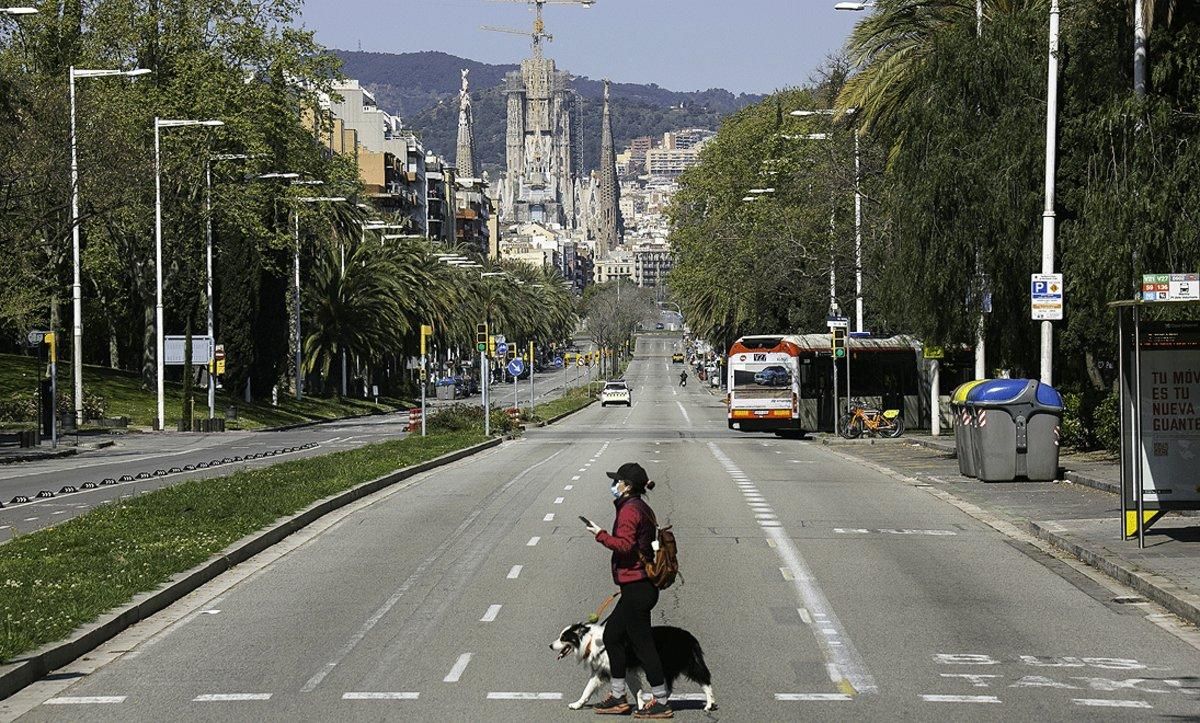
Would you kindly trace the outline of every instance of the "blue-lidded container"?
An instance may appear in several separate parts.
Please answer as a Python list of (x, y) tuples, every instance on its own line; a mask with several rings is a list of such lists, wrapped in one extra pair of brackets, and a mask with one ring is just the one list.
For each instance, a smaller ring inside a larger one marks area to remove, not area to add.
[(981, 481), (1012, 481), (1020, 477), (1035, 481), (1055, 480), (1058, 473), (1059, 441), (1063, 404), (1061, 394), (1052, 387), (1031, 379), (997, 379), (984, 381), (967, 392), (966, 408), (971, 418), (971, 438), (977, 476)]

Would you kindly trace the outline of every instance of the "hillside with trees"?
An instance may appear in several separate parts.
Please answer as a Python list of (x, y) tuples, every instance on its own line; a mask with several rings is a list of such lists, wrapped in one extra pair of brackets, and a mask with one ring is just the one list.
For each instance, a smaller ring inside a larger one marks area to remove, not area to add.
[[(518, 69), (518, 65), (490, 65), (439, 52), (388, 54), (337, 50), (345, 76), (356, 79), (375, 94), (381, 108), (400, 115), (407, 126), (418, 132), (428, 147), (442, 154), (453, 154), (457, 135), (457, 102), (461, 69), (470, 68), (477, 144), (484, 167), (494, 172), (503, 168), (506, 115), (503, 96), (499, 88), (505, 73)], [(689, 127), (716, 128), (723, 117), (761, 99), (760, 95), (734, 94), (721, 88), (692, 92), (671, 91), (652, 84), (613, 83), (611, 87), (614, 135), (619, 150), (634, 137), (660, 135), (665, 132)], [(584, 100), (583, 123), (584, 168), (591, 169), (598, 165), (602, 82), (580, 76), (571, 84)]]

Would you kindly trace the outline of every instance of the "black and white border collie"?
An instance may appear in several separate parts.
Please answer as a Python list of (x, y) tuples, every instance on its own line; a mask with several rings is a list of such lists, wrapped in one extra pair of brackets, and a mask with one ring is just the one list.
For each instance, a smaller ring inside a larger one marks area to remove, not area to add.
[[(671, 691), (676, 680), (681, 676), (701, 685), (706, 699), (704, 710), (713, 712), (717, 707), (711, 684), (711, 674), (705, 662), (700, 644), (692, 634), (680, 628), (668, 626), (653, 626), (652, 633), (662, 666), (667, 687)], [(591, 669), (592, 675), (578, 700), (569, 704), (569, 708), (577, 710), (583, 707), (602, 684), (611, 679), (610, 660), (603, 641), (604, 625), (600, 623), (578, 623), (564, 629), (549, 647), (557, 653), (560, 660), (572, 654)], [(628, 654), (626, 682), (639, 709), (643, 706), (642, 692), (641, 679), (644, 674), (632, 650)]]

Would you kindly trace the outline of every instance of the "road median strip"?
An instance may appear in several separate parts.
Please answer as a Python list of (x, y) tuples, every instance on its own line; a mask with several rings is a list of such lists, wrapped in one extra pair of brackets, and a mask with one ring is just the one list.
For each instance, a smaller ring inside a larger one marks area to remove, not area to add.
[(100, 507), (63, 524), (18, 537), (0, 548), (0, 597), (5, 617), (0, 643), (0, 699), (7, 696), (102, 644), (133, 624), (161, 610), (212, 579), (332, 511), (397, 482), (501, 444), (502, 438), (487, 439), (475, 433), (449, 433), (385, 442), (350, 451), (283, 463), (268, 468), (240, 471), (226, 477), (194, 480)]

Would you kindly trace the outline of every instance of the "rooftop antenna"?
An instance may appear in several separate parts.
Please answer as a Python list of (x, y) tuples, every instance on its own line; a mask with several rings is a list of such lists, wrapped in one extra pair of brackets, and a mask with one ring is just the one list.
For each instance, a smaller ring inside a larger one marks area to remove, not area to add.
[(563, 5), (579, 5), (589, 9), (597, 0), (490, 0), (496, 2), (520, 3), (531, 5), (535, 8), (535, 18), (531, 32), (512, 28), (483, 25), (481, 29), (494, 32), (499, 32), (526, 36), (531, 37), (533, 54), (534, 58), (541, 58), (543, 54), (542, 41), (553, 41), (553, 36), (546, 32), (543, 14), (544, 6), (548, 4)]

